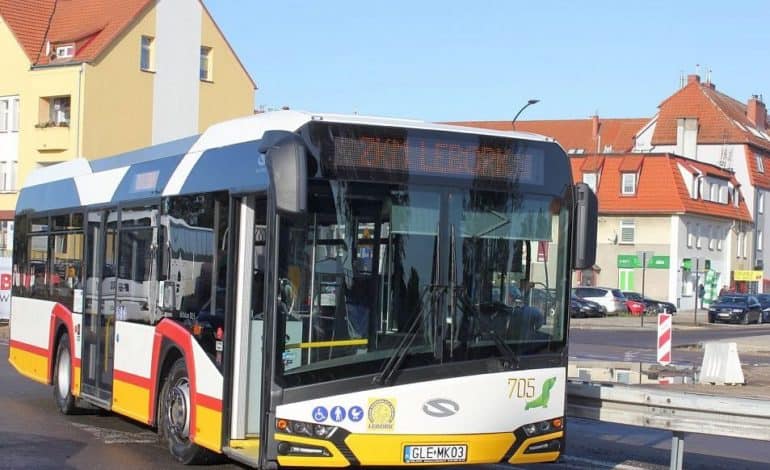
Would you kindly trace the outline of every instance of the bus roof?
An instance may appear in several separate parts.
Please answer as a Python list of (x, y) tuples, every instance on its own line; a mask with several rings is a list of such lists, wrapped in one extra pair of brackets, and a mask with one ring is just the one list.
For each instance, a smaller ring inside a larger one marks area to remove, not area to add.
[(411, 120), (355, 115), (325, 114), (288, 110), (259, 114), (214, 124), (202, 134), (100, 159), (90, 160), (79, 158), (33, 171), (27, 178), (20, 192), (16, 212), (43, 211), (97, 205), (109, 205), (156, 197), (224, 190), (237, 191), (257, 191), (266, 189), (268, 184), (267, 174), (256, 158), (251, 159), (243, 158), (244, 154), (257, 155), (259, 142), (265, 132), (271, 130), (295, 131), (311, 121), (359, 124), (495, 136), (534, 141), (554, 141), (549, 138), (525, 132), (507, 132)]

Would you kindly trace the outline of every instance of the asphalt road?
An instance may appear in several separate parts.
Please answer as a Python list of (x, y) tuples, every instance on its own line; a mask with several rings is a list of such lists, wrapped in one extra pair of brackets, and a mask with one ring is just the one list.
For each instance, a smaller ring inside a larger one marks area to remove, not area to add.
[[(109, 413), (89, 411), (73, 416), (63, 416), (55, 409), (51, 388), (33, 382), (17, 374), (7, 363), (7, 344), (0, 340), (0, 408), (3, 412), (0, 422), (0, 469), (178, 469), (185, 468), (172, 460), (152, 429)], [(671, 434), (663, 431), (574, 419), (569, 419), (567, 426), (567, 443), (565, 455), (561, 463), (544, 467), (520, 466), (515, 468), (580, 469), (584, 468), (651, 469), (668, 468)], [(770, 461), (770, 443), (756, 441), (688, 434), (685, 443), (685, 468), (714, 469), (765, 469)], [(573, 350), (601, 339), (607, 348), (628, 348), (629, 344), (638, 346), (641, 352), (647, 344), (646, 331), (604, 331), (573, 332), (572, 342)], [(705, 338), (722, 339), (737, 334), (757, 335), (766, 332), (743, 330), (739, 327), (733, 330), (718, 331), (710, 329), (689, 331), (674, 344), (685, 344)], [(241, 469), (237, 464), (226, 462), (205, 467), (213, 469)], [(512, 467), (499, 465), (475, 467), (486, 470)]]

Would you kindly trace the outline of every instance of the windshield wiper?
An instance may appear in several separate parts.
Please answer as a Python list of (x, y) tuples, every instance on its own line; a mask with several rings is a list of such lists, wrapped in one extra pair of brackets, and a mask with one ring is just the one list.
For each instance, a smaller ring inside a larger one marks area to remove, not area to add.
[(454, 295), (463, 310), (469, 312), (477, 319), (479, 327), (478, 334), (482, 337), (487, 336), (492, 340), (503, 357), (502, 364), (505, 369), (519, 368), (520, 363), (520, 359), (517, 355), (498, 333), (487, 325), (482, 325), (489, 322), (482, 319), (481, 312), (471, 303), (462, 287), (456, 287)]
[[(425, 313), (431, 311), (437, 292), (441, 292), (445, 290), (445, 286), (437, 285), (429, 285), (424, 288), (419, 300), (418, 309), (415, 313), (414, 318), (406, 333), (381, 371), (373, 380), (374, 385), (389, 385), (396, 371), (398, 371), (414, 341), (418, 334), (418, 329), (420, 324), (425, 316)], [(431, 301), (429, 307), (425, 309), (425, 300), (429, 293)]]

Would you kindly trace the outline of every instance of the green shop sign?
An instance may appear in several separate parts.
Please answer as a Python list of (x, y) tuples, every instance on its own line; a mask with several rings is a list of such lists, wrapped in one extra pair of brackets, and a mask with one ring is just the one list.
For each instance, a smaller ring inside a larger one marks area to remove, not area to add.
[[(641, 258), (636, 255), (618, 255), (617, 260), (617, 268), (642, 268)], [(670, 256), (652, 256), (647, 261), (647, 268), (654, 269), (668, 269), (670, 266)]]

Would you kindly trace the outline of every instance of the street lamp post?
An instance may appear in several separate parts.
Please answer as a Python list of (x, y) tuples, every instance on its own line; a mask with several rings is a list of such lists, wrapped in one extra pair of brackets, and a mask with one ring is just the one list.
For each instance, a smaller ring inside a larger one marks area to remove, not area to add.
[(539, 102), (539, 100), (537, 99), (529, 99), (525, 105), (521, 107), (512, 120), (512, 130), (515, 130), (515, 123), (520, 114), (528, 107), (535, 104)]

